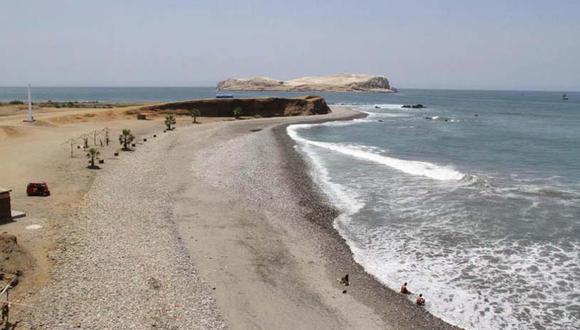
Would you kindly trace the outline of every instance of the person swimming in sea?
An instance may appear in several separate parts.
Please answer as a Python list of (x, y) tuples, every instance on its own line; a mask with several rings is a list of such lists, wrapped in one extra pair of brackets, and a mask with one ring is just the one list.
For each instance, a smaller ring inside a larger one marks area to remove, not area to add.
[(422, 295), (423, 294), (419, 294), (416, 300), (416, 304), (420, 306), (423, 306), (425, 304), (425, 300)]
[(408, 290), (407, 286), (407, 282), (406, 282), (401, 286), (400, 291), (400, 293), (403, 294), (408, 294), (412, 293)]

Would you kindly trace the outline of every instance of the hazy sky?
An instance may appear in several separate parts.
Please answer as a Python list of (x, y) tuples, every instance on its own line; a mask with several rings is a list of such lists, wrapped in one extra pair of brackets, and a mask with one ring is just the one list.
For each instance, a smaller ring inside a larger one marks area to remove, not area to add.
[(0, 86), (15, 86), (29, 83), (47, 86), (208, 86), (228, 77), (263, 75), (283, 79), (302, 76), (347, 72), (386, 75), (394, 85), (403, 88), (458, 88), (580, 90), (580, 1), (493, 0), (481, 1), (460, 0), (422, 1), (305, 1), (299, 0), (285, 1), (105, 0), (91, 1), (69, 0), (0, 0)]

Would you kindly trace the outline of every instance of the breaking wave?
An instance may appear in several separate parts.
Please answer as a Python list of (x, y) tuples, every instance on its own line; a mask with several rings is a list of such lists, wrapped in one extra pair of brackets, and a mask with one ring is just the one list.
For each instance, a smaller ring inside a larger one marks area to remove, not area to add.
[(389, 167), (411, 175), (428, 177), (435, 180), (448, 181), (461, 181), (466, 175), (452, 168), (438, 165), (427, 162), (399, 159), (372, 152), (367, 148), (355, 145), (314, 141), (300, 137), (297, 131), (301, 129), (309, 128), (319, 124), (300, 124), (288, 126), (287, 131), (290, 137), (303, 144), (314, 146), (364, 160), (384, 165)]

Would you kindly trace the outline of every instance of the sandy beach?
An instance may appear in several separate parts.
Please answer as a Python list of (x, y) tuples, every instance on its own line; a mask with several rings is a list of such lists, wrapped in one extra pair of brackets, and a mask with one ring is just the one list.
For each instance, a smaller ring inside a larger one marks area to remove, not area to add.
[[(308, 166), (286, 133), (285, 126), (290, 123), (354, 118), (362, 114), (343, 108), (334, 108), (332, 114), (321, 116), (257, 119), (233, 121), (201, 118), (202, 125), (193, 125), (190, 118), (179, 119), (176, 131), (164, 133), (161, 119), (138, 121), (122, 114), (122, 110), (100, 110), (95, 113), (112, 113), (111, 117), (84, 121), (62, 119), (62, 114), (46, 114), (33, 133), (8, 116), (0, 119), (0, 125), (22, 135), (2, 138), (2, 183), (10, 187), (22, 187), (30, 177), (48, 180), (54, 195), (46, 199), (29, 199), (20, 188), (14, 192), (14, 208), (27, 211), (29, 216), (4, 226), (4, 231), (17, 234), (21, 245), (35, 257), (37, 267), (26, 275), (17, 293), (18, 306), (13, 320), (18, 328), (187, 329), (446, 329), (452, 327), (416, 306), (408, 299), (382, 286), (353, 261), (349, 248), (332, 227), (332, 222), (337, 213), (310, 179)], [(136, 131), (139, 142), (135, 151), (112, 156), (118, 145), (105, 148), (105, 163), (100, 171), (84, 169), (85, 157), (67, 158), (69, 150), (62, 143), (70, 136), (105, 125), (114, 131), (126, 126)], [(336, 279), (350, 273), (351, 285), (345, 288)], [(32, 223), (44, 227), (33, 231), (24, 229)], [(18, 151), (30, 147), (27, 154)]]

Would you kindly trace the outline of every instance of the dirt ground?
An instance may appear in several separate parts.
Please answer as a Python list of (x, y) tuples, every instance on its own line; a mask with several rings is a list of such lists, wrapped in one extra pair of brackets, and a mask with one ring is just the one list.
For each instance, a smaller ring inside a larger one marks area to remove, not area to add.
[[(27, 107), (4, 105), (0, 107), (0, 188), (11, 189), (12, 209), (25, 212), (27, 216), (8, 223), (0, 224), (0, 233), (16, 236), (17, 244), (2, 244), (3, 253), (0, 257), (0, 270), (13, 271), (17, 268), (23, 272), (22, 279), (11, 296), (16, 301), (21, 297), (29, 295), (37, 288), (46, 283), (53, 265), (51, 254), (58, 249), (66, 249), (55, 234), (63, 222), (74, 216), (98, 170), (87, 170), (88, 161), (82, 146), (86, 135), (90, 147), (95, 146), (100, 150), (100, 158), (104, 160), (103, 166), (116, 161), (114, 154), (121, 149), (118, 139), (121, 129), (128, 128), (136, 135), (135, 143), (142, 143), (145, 136), (151, 138), (154, 133), (163, 135), (164, 125), (162, 115), (148, 114), (147, 120), (137, 120), (135, 115), (143, 105), (126, 106), (100, 109), (58, 108), (34, 108), (35, 123), (23, 122)], [(26, 184), (36, 181), (47, 182), (51, 193), (49, 197), (26, 197)], [(201, 123), (227, 120), (231, 118), (197, 118)], [(190, 124), (192, 118), (185, 116), (177, 117), (178, 124)], [(109, 135), (109, 146), (106, 142), (106, 131)]]

